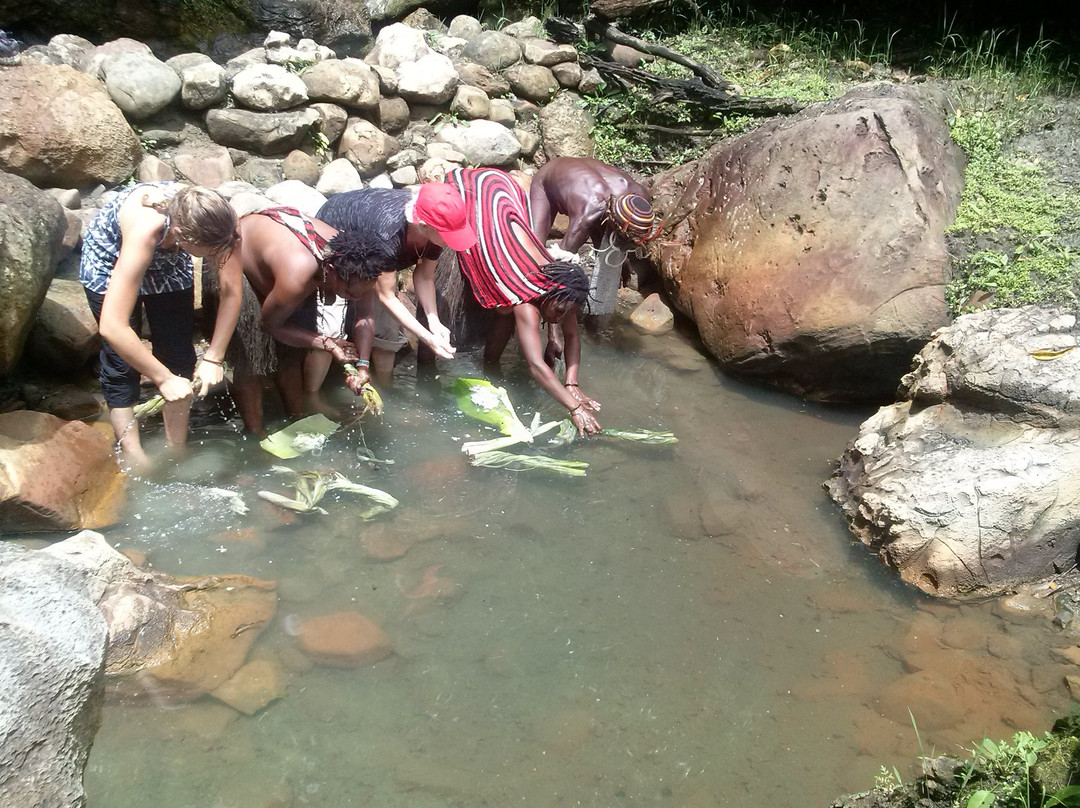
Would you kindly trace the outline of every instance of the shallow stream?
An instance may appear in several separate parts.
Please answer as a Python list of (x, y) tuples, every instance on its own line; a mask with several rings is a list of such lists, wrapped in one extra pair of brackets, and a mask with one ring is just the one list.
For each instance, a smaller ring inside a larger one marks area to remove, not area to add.
[[(167, 483), (134, 482), (127, 522), (106, 532), (113, 545), (144, 552), (154, 568), (175, 574), (240, 573), (278, 581), (279, 610), (252, 653), (278, 661), (291, 678), (282, 698), (250, 717), (208, 698), (192, 704), (108, 704), (85, 777), (91, 808), (254, 806), (630, 806), (823, 806), (842, 793), (870, 789), (882, 764), (907, 777), (918, 752), (955, 752), (981, 737), (1008, 738), (1018, 727), (1040, 733), (1069, 705), (1059, 666), (1050, 661), (1055, 630), (1048, 619), (1009, 617), (994, 603), (954, 606), (933, 601), (902, 585), (852, 538), (820, 486), (869, 411), (825, 408), (723, 378), (685, 336), (643, 337), (626, 328), (586, 344), (581, 381), (603, 404), (602, 425), (674, 430), (681, 443), (668, 448), (597, 439), (559, 453), (592, 464), (585, 479), (469, 468), (459, 450), (460, 439), (495, 435), (459, 413), (444, 387), (452, 375), (480, 375), (476, 356), (463, 356), (429, 374), (406, 361), (386, 397), (385, 418), (333, 436), (321, 452), (287, 461), (292, 468), (336, 469), (352, 480), (387, 490), (402, 502), (395, 512), (364, 523), (350, 494), (327, 496), (327, 514), (288, 518), (254, 496), (259, 488), (287, 492), (268, 455), (218, 418), (206, 416), (194, 429), (192, 451)], [(299, 619), (356, 610), (382, 626), (396, 648), (388, 660), (353, 670), (310, 665), (290, 632)], [(559, 415), (509, 351), (502, 379), (525, 422), (539, 406), (547, 418)], [(242, 517), (200, 495), (202, 484), (239, 490), (253, 510)], [(373, 468), (357, 458), (360, 441), (392, 465)], [(422, 595), (425, 570), (439, 579), (438, 595)]]

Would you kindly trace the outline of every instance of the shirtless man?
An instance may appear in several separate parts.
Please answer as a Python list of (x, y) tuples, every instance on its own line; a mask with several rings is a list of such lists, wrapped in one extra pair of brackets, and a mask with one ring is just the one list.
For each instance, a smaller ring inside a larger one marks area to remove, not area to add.
[[(625, 172), (592, 158), (557, 157), (547, 162), (533, 177), (529, 193), (531, 226), (538, 237), (546, 243), (556, 214), (563, 213), (569, 218), (569, 224), (560, 243), (561, 249), (575, 255), (590, 238), (599, 254), (590, 287), (596, 314), (609, 314), (613, 311), (615, 297), (628, 253), (654, 236), (654, 214), (644, 188)], [(550, 331), (544, 359), (552, 365), (562, 353), (559, 331), (555, 328)]]
[[(287, 414), (296, 418), (303, 413), (301, 370), (304, 351), (276, 350), (266, 336), (283, 345), (301, 349), (320, 348), (341, 363), (355, 362), (358, 357), (352, 342), (339, 337), (319, 334), (316, 329), (317, 297), (359, 299), (374, 287), (378, 273), (370, 274), (363, 259), (363, 245), (347, 233), (340, 233), (321, 221), (308, 218), (292, 208), (273, 208), (244, 216), (239, 223), (240, 239), (221, 270), (226, 273), (239, 267), (259, 302), (257, 322), (244, 323), (244, 314), (230, 344), (229, 357), (234, 369), (234, 392), (247, 431), (263, 435), (261, 376), (273, 369)], [(366, 378), (349, 376), (345, 382), (357, 395)]]
[[(598, 250), (605, 230), (615, 230), (633, 242), (640, 243), (651, 235), (654, 219), (653, 211), (644, 188), (625, 172), (592, 158), (557, 157), (547, 162), (533, 177), (529, 193), (532, 227), (538, 237), (547, 241), (556, 214), (563, 213), (569, 218), (569, 225), (560, 243), (562, 249), (575, 254), (589, 238)], [(611, 200), (628, 195), (637, 196), (629, 209), (610, 210)]]
[[(595, 434), (601, 430), (594, 414), (601, 405), (582, 391), (578, 383), (580, 348), (577, 314), (588, 300), (588, 280), (580, 267), (566, 262), (555, 262), (530, 228), (525, 192), (506, 172), (491, 168), (454, 169), (447, 174), (447, 183), (456, 188), (465, 201), (467, 220), (479, 239), (473, 247), (458, 252), (460, 267), (478, 303), (496, 314), (485, 345), (484, 361), (496, 362), (515, 332), (532, 376), (556, 402), (566, 408), (579, 434)], [(540, 332), (541, 324), (561, 325), (565, 336), (566, 380), (562, 383), (545, 361)]]

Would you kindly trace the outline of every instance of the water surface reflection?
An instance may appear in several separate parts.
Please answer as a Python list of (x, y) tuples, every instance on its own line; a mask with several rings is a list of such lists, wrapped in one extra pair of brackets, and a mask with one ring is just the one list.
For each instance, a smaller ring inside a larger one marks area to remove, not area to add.
[[(682, 337), (645, 338), (620, 329), (608, 342), (587, 345), (582, 384), (604, 403), (603, 425), (674, 430), (682, 442), (673, 448), (598, 441), (571, 449), (570, 456), (592, 463), (587, 478), (566, 480), (467, 467), (458, 441), (484, 429), (457, 414), (441, 383), (403, 368), (382, 423), (365, 425), (363, 440), (376, 456), (395, 463), (373, 470), (357, 460), (357, 432), (335, 436), (319, 457), (289, 461), (294, 468), (332, 468), (393, 493), (403, 504), (393, 515), (367, 524), (354, 518), (347, 495), (326, 502), (328, 515), (283, 520), (253, 492), (277, 484), (268, 457), (224, 427), (209, 425), (177, 484), (133, 486), (130, 521), (108, 533), (115, 544), (145, 551), (156, 568), (179, 574), (239, 572), (279, 581), (280, 611), (254, 650), (290, 672), (287, 694), (252, 718), (210, 699), (183, 706), (109, 705), (86, 780), (92, 806), (451, 805), (824, 805), (840, 793), (868, 788), (882, 763), (906, 769), (919, 749), (907, 708), (912, 708), (925, 750), (949, 751), (984, 735), (1007, 737), (1019, 726), (1040, 733), (1069, 702), (1060, 678), (1046, 672), (1049, 623), (1000, 619), (991, 605), (954, 607), (930, 602), (896, 583), (849, 535), (820, 487), (866, 412), (823, 408), (726, 380)], [(312, 666), (288, 630), (303, 618), (343, 610), (359, 611), (382, 626), (396, 646), (391, 659), (356, 671)], [(550, 400), (510, 361), (503, 380), (525, 421)], [(236, 487), (253, 507), (243, 518), (199, 494), (201, 484)], [(457, 374), (477, 374), (476, 358), (463, 357), (451, 366)], [(425, 572), (443, 587), (424, 594)]]

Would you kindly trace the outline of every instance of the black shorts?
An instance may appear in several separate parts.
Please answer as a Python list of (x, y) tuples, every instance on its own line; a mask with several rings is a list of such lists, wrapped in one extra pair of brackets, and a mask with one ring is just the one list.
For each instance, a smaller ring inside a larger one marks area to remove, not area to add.
[[(190, 288), (181, 291), (139, 296), (130, 320), (131, 327), (139, 334), (144, 313), (150, 330), (153, 355), (175, 375), (191, 379), (195, 370), (196, 356), (193, 343), (194, 323), (194, 289)], [(133, 407), (139, 400), (141, 374), (117, 354), (108, 343), (102, 340), (99, 376), (105, 400), (110, 408)], [(88, 302), (95, 319), (99, 321), (104, 295), (86, 290)]]

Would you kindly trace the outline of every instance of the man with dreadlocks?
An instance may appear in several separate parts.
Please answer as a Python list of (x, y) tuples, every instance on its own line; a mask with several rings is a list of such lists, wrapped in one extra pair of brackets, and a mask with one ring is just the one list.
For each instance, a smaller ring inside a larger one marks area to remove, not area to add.
[[(458, 252), (460, 268), (480, 305), (496, 314), (486, 342), (484, 361), (497, 362), (514, 331), (534, 379), (567, 410), (580, 435), (596, 433), (601, 429), (593, 413), (600, 410), (600, 404), (582, 392), (578, 384), (580, 353), (577, 312), (589, 301), (588, 278), (579, 266), (566, 262), (555, 262), (530, 227), (527, 196), (508, 173), (492, 168), (454, 169), (447, 174), (447, 182), (454, 186), (465, 200), (467, 219), (479, 239), (473, 247)], [(566, 375), (563, 384), (545, 361), (540, 334), (541, 323), (562, 325), (565, 341)]]
[[(302, 362), (307, 349), (316, 348), (326, 351), (343, 364), (357, 361), (355, 346), (339, 334), (320, 334), (317, 330), (317, 307), (320, 300), (331, 304), (336, 298), (359, 299), (374, 287), (378, 273), (367, 269), (365, 245), (349, 233), (339, 232), (322, 221), (309, 218), (293, 208), (279, 207), (256, 212), (239, 219), (240, 240), (229, 256), (224, 269), (237, 264), (245, 277), (245, 305), (227, 355), (233, 367), (235, 397), (247, 430), (259, 435), (263, 433), (261, 377), (273, 373), (288, 417), (303, 415)], [(362, 380), (348, 375), (345, 383), (359, 396)]]

